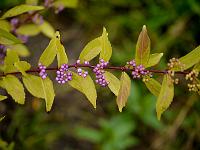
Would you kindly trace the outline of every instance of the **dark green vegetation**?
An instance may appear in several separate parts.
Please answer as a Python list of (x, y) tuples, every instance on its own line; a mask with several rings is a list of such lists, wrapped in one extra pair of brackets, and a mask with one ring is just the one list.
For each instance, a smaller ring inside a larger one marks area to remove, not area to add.
[[(10, 100), (0, 103), (0, 111), (6, 116), (0, 125), (0, 138), (9, 143), (13, 142), (15, 149), (100, 149), (108, 150), (117, 149), (186, 149), (200, 149), (200, 133), (199, 129), (200, 123), (200, 106), (199, 97), (188, 92), (184, 83), (179, 84), (179, 88), (175, 87), (176, 91), (175, 97), (170, 109), (163, 115), (163, 119), (159, 122), (156, 118), (155, 107), (155, 97), (147, 91), (145, 87), (140, 81), (132, 80), (131, 96), (129, 98), (128, 103), (123, 112), (119, 113), (115, 103), (114, 95), (106, 89), (99, 88), (96, 112), (89, 103), (85, 99), (83, 95), (73, 90), (68, 86), (57, 86), (56, 93), (56, 100), (52, 111), (48, 114), (45, 113), (44, 102), (31, 97), (26, 100), (26, 105), (19, 106)], [(59, 15), (52, 15), (52, 12), (45, 14), (45, 18), (51, 22), (54, 27), (60, 29), (65, 46), (71, 59), (77, 59), (80, 51), (87, 42), (94, 38), (102, 31), (102, 27), (106, 26), (113, 48), (113, 55), (110, 62), (114, 65), (120, 65), (133, 58), (136, 41), (139, 33), (143, 24), (147, 25), (150, 37), (152, 42), (151, 49), (152, 53), (161, 52), (165, 52), (160, 64), (155, 67), (161, 69), (166, 67), (165, 65), (169, 58), (182, 56), (199, 45), (200, 25), (200, 3), (196, 0), (153, 1), (127, 0), (112, 0), (108, 1), (98, 0), (80, 0), (77, 9), (67, 9)], [(44, 36), (40, 35), (31, 39), (28, 43), (31, 53), (30, 61), (34, 63), (48, 43), (48, 41)], [(4, 5), (4, 10), (11, 6)], [(39, 38), (42, 43), (37, 43)], [(158, 76), (160, 82), (162, 77)], [(1, 141), (0, 145), (4, 145)]]

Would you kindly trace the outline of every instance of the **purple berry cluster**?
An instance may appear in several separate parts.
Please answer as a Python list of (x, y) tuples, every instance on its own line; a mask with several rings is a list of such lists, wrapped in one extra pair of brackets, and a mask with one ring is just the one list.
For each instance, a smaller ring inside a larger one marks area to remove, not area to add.
[(69, 66), (67, 64), (63, 64), (60, 68), (56, 73), (57, 74), (56, 79), (59, 84), (63, 84), (67, 82), (72, 80), (72, 73), (68, 71)]
[[(77, 68), (77, 74), (80, 76), (85, 77), (83, 78), (87, 77), (88, 73), (87, 71), (83, 71), (81, 68)], [(79, 59), (76, 61), (76, 65), (79, 65), (80, 64), (80, 60)], [(89, 65), (89, 62), (88, 61), (84, 61), (85, 66), (86, 65)]]
[(149, 71), (144, 69), (146, 68), (142, 65), (138, 65), (137, 67), (135, 60), (130, 60), (132, 61), (127, 62), (127, 64), (129, 67), (133, 67), (133, 69), (132, 74), (133, 78), (141, 78), (141, 77), (149, 74)]
[(108, 64), (108, 62), (106, 62), (102, 59), (100, 59), (99, 64), (98, 64), (94, 67), (93, 71), (96, 75), (96, 83), (103, 87), (105, 87), (109, 84), (108, 80), (107, 82), (104, 75), (105, 71), (103, 70)]
[(45, 79), (47, 76), (46, 70), (46, 66), (45, 66), (40, 63), (38, 65), (39, 70), (40, 70), (39, 74), (42, 79)]

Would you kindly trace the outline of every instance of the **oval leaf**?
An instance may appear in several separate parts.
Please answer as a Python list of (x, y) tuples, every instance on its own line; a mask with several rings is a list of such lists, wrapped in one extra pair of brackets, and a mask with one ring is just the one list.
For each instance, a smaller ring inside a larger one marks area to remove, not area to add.
[(102, 48), (101, 47), (101, 38), (99, 37), (89, 42), (84, 48), (80, 54), (79, 58), (81, 62), (88, 61), (90, 61), (91, 60), (99, 54)]
[(117, 103), (119, 111), (122, 112), (122, 108), (125, 107), (126, 104), (129, 96), (130, 95), (131, 83), (130, 77), (124, 72), (123, 71), (120, 79), (120, 87), (119, 92), (117, 98)]
[(28, 62), (24, 61), (17, 61), (19, 62), (15, 62), (14, 65), (22, 74), (24, 76), (26, 76), (28, 74), (25, 72), (31, 68), (31, 66)]
[(147, 65), (144, 67), (147, 68), (153, 66), (154, 66), (159, 63), (159, 62), (163, 55), (163, 53), (157, 53), (153, 54), (150, 54), (149, 60)]
[[(184, 56), (179, 59), (180, 61), (184, 66), (183, 65), (183, 70), (185, 70), (191, 67), (200, 61), (200, 46), (198, 46), (198, 47), (191, 51), (191, 52)], [(179, 69), (175, 69), (175, 71), (181, 71), (180, 68)]]
[(31, 11), (38, 11), (44, 9), (44, 7), (42, 6), (37, 6), (22, 4), (24, 5), (20, 5), (12, 8), (7, 11), (2, 17), (2, 18), (6, 19), (4, 18), (12, 17), (25, 13)]
[(85, 94), (85, 95), (93, 106), (95, 109), (96, 107), (96, 101), (97, 95), (95, 86), (93, 81), (89, 75), (85, 78), (84, 78), (80, 76), (75, 73), (73, 73), (73, 80), (69, 81), (69, 84), (74, 88), (78, 90), (84, 94)]
[(0, 101), (7, 99), (7, 96), (1, 95), (0, 96)]
[(53, 38), (55, 31), (51, 24), (49, 22), (45, 21), (40, 25), (38, 26), (40, 31), (46, 36), (50, 38)]
[(40, 29), (39, 28), (36, 24), (24, 24), (26, 25), (22, 25), (16, 30), (17, 34), (19, 34), (29, 36), (34, 36), (39, 34), (40, 33)]
[(112, 48), (110, 42), (108, 38), (108, 34), (105, 28), (103, 28), (103, 32), (101, 38), (101, 46), (102, 48), (100, 54), (100, 59), (102, 59), (106, 61), (109, 61), (112, 54)]
[(157, 100), (156, 104), (156, 108), (157, 116), (158, 120), (160, 120), (162, 114), (170, 105), (173, 99), (174, 95), (174, 87), (171, 77), (168, 74), (164, 75), (164, 76), (161, 88), (160, 93)]
[(7, 75), (7, 76), (3, 78), (3, 88), (5, 88), (7, 90), (8, 94), (12, 96), (12, 97), (15, 101), (16, 102), (20, 104), (24, 104), (25, 100), (25, 97), (24, 88), (22, 84), (15, 76), (11, 75)]
[(15, 51), (18, 55), (22, 57), (26, 57), (30, 55), (30, 53), (28, 49), (25, 45), (21, 44), (14, 44), (16, 45), (11, 45), (7, 46), (11, 51)]
[(138, 65), (142, 64), (142, 65), (146, 66), (148, 62), (150, 53), (150, 40), (148, 35), (147, 32), (146, 26), (144, 25), (141, 32), (140, 33), (136, 46), (136, 52), (135, 56), (136, 64)]
[(148, 77), (145, 78), (148, 78), (148, 81), (144, 82), (146, 86), (149, 90), (154, 96), (158, 97), (161, 89), (161, 84), (159, 82), (152, 78)]
[(6, 20), (0, 20), (0, 29), (2, 29), (8, 32), (11, 30), (11, 26), (9, 22)]
[(119, 92), (120, 86), (120, 80), (111, 73), (106, 71), (104, 75), (105, 75), (106, 81), (110, 82), (109, 83), (108, 86), (113, 93), (117, 96)]
[(0, 44), (7, 45), (19, 44), (22, 42), (12, 34), (6, 31), (7, 30), (0, 29)]

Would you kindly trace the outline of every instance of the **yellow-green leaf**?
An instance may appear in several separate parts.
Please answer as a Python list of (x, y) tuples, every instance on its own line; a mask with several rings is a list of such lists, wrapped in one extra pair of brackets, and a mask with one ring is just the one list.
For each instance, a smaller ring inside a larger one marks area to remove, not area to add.
[(149, 80), (144, 82), (146, 86), (149, 90), (154, 96), (158, 97), (161, 89), (161, 84), (159, 82), (152, 78), (148, 77), (145, 78), (149, 78), (147, 79)]
[(6, 20), (0, 20), (0, 29), (2, 29), (8, 32), (11, 30), (11, 26), (9, 22)]
[(7, 99), (7, 96), (1, 95), (0, 96), (0, 101)]
[[(198, 46), (198, 47), (191, 51), (191, 52), (184, 56), (179, 59), (180, 61), (183, 65), (183, 70), (185, 70), (191, 67), (200, 61), (200, 46)], [(174, 71), (180, 71), (180, 67), (179, 70), (177, 69)]]
[(42, 6), (36, 6), (24, 4), (20, 5), (19, 5), (12, 8), (7, 11), (2, 17), (3, 19), (16, 16), (27, 12), (34, 11), (38, 11), (44, 9), (44, 7)]
[(68, 58), (66, 54), (64, 46), (61, 44), (60, 39), (60, 35), (58, 31), (56, 33), (56, 47), (57, 55), (58, 67), (59, 67), (63, 64), (69, 63), (68, 62)]
[(18, 34), (29, 36), (35, 36), (39, 34), (40, 32), (40, 31), (39, 27), (35, 24), (24, 24), (26, 25), (21, 25), (16, 31), (17, 35)]
[(46, 103), (46, 110), (47, 112), (50, 111), (54, 100), (55, 95), (52, 81), (47, 77), (46, 79), (43, 79), (40, 77), (32, 75), (27, 75), (22, 78), (24, 84), (28, 91), (34, 96), (40, 98), (44, 98)]
[(145, 25), (144, 25), (141, 32), (140, 33), (136, 46), (136, 52), (135, 56), (136, 64), (138, 65), (142, 64), (142, 65), (146, 66), (149, 60), (150, 50), (150, 39), (147, 33), (147, 30)]
[(101, 43), (101, 38), (99, 37), (97, 38), (96, 38), (88, 43), (84, 48), (80, 54), (79, 58), (81, 62), (88, 61), (90, 61), (91, 60), (99, 54), (102, 48)]
[(37, 5), (38, 4), (38, 0), (26, 0), (26, 4), (31, 5)]
[(30, 53), (28, 49), (25, 45), (21, 44), (14, 44), (16, 45), (11, 45), (7, 46), (11, 51), (15, 51), (18, 55), (22, 57), (26, 57), (30, 55)]
[(22, 74), (24, 76), (26, 76), (28, 74), (25, 72), (31, 68), (31, 66), (28, 62), (24, 61), (17, 61), (19, 62), (15, 62), (14, 65)]
[(193, 69), (194, 70), (200, 71), (200, 61), (196, 64), (195, 65)]
[(69, 84), (74, 88), (78, 90), (84, 94), (93, 106), (95, 109), (96, 107), (96, 101), (97, 95), (95, 86), (93, 82), (93, 81), (89, 75), (85, 78), (84, 78), (80, 76), (75, 73), (73, 73), (73, 77), (72, 75), (73, 80), (69, 81)]
[(46, 36), (50, 38), (54, 38), (53, 37), (55, 33), (55, 30), (54, 29), (50, 23), (46, 21), (45, 21), (40, 25), (38, 26), (40, 31)]
[(46, 66), (49, 66), (53, 61), (54, 60), (57, 53), (56, 45), (56, 41), (57, 41), (55, 37), (53, 37), (50, 42), (49, 44), (40, 57), (39, 62), (40, 63), (41, 63)]
[(12, 96), (12, 97), (15, 101), (16, 102), (20, 104), (24, 104), (25, 100), (25, 97), (24, 88), (22, 84), (18, 79), (18, 78), (12, 75), (7, 75), (7, 76), (3, 78), (3, 88), (5, 88), (7, 90), (8, 94)]
[(153, 54), (150, 54), (149, 60), (147, 65), (144, 67), (147, 68), (153, 66), (154, 66), (159, 63), (159, 62), (163, 55), (163, 53), (157, 53)]
[(174, 86), (171, 78), (170, 75), (167, 74), (165, 75), (164, 76), (161, 88), (160, 93), (157, 100), (156, 104), (156, 108), (157, 116), (158, 120), (160, 120), (162, 114), (170, 105), (173, 99), (174, 95)]
[(109, 82), (108, 86), (113, 93), (117, 96), (119, 92), (120, 86), (120, 80), (111, 73), (106, 71), (104, 75), (105, 75), (106, 82), (107, 80)]
[(12, 50), (7, 49), (7, 53), (5, 58), (4, 61), (4, 73), (14, 72), (17, 71), (15, 67), (14, 68), (14, 63), (19, 61), (19, 58), (16, 52), (14, 51), (10, 51)]
[(102, 48), (100, 54), (100, 59), (102, 59), (106, 61), (109, 61), (111, 57), (112, 53), (112, 48), (110, 42), (108, 38), (108, 34), (105, 28), (103, 28), (103, 32), (101, 38), (101, 46)]
[(58, 0), (54, 2), (53, 5), (53, 6), (58, 8), (58, 7), (62, 6), (71, 8), (75, 8), (77, 6), (78, 2), (78, 0)]
[(46, 111), (49, 112), (51, 110), (53, 103), (55, 95), (52, 81), (48, 78), (48, 77), (44, 79), (40, 78), (42, 82), (43, 92), (44, 93), (44, 97), (46, 104)]
[(117, 98), (117, 103), (119, 111), (122, 112), (122, 108), (125, 107), (126, 104), (129, 96), (130, 95), (131, 83), (130, 77), (124, 72), (123, 71), (120, 79), (120, 87), (119, 92)]
[(0, 28), (0, 44), (7, 45), (9, 45), (18, 44), (22, 42), (12, 34), (9, 32), (7, 32), (7, 31)]

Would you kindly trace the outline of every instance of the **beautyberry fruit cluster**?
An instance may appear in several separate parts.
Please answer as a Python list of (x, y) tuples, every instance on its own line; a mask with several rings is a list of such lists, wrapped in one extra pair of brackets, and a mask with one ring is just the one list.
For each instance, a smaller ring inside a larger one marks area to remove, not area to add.
[(39, 70), (40, 70), (39, 74), (42, 79), (45, 79), (47, 76), (46, 70), (46, 66), (45, 66), (40, 63), (38, 65)]
[(102, 59), (100, 59), (99, 64), (98, 64), (94, 67), (93, 71), (96, 75), (96, 83), (103, 87), (105, 87), (109, 84), (108, 80), (107, 82), (104, 75), (105, 71), (103, 70), (108, 64), (108, 62), (106, 62)]
[[(88, 74), (88, 72), (86, 71), (84, 71), (80, 68), (77, 69), (77, 73), (80, 77), (81, 76), (85, 78)], [(76, 65), (79, 65), (80, 64), (80, 60), (79, 59), (76, 61)], [(89, 62), (88, 61), (84, 61), (84, 62), (85, 65), (89, 65)]]
[(63, 64), (60, 68), (56, 73), (57, 74), (56, 79), (59, 84), (63, 84), (67, 82), (67, 81), (71, 81), (72, 79), (72, 73), (68, 71), (69, 66), (67, 64)]

